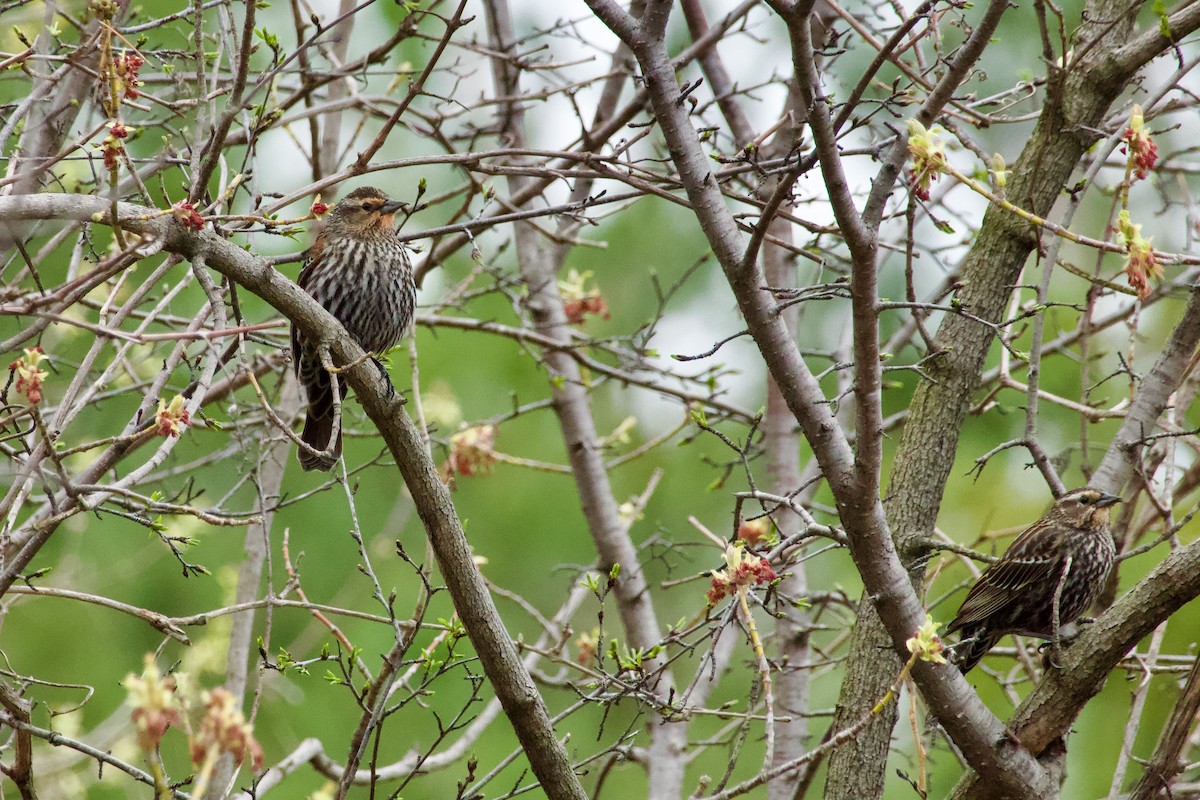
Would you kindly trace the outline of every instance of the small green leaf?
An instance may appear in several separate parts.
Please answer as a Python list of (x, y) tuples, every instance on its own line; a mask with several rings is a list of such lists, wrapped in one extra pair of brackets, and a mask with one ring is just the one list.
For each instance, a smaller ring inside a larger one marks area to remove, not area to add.
[(255, 29), (254, 33), (259, 38), (269, 47), (273, 50), (277, 50), (279, 46), (277, 37), (264, 26), (262, 29)]

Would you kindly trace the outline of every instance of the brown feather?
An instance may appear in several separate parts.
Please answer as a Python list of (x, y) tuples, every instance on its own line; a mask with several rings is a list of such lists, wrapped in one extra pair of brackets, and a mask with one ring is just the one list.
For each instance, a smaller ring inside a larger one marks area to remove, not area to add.
[(1040, 519), (1020, 534), (1001, 559), (987, 568), (968, 593), (953, 621), (947, 626), (947, 633), (962, 631), (962, 639), (956, 647), (956, 661), (963, 672), (969, 671), (1002, 636), (1012, 633), (1048, 638), (1054, 637), (1053, 611), (1056, 594), (1059, 598), (1058, 625), (1066, 625), (1088, 610), (1101, 588), (1113, 562), (1115, 550), (1109, 530), (1109, 509), (1119, 498), (1093, 489), (1079, 489), (1066, 494)]

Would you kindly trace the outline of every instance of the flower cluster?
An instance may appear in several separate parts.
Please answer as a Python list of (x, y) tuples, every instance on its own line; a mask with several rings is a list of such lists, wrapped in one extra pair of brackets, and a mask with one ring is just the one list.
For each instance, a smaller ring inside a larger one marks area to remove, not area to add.
[(202, 230), (205, 224), (203, 217), (197, 211), (192, 203), (182, 201), (172, 206), (172, 214), (184, 227), (190, 230), (197, 231)]
[(920, 660), (944, 665), (947, 661), (943, 654), (945, 647), (937, 633), (939, 623), (935, 623), (928, 614), (925, 622), (906, 643), (907, 649)]
[(313, 216), (318, 217), (322, 216), (328, 212), (330, 208), (328, 204), (321, 201), (319, 194), (316, 199), (312, 204), (310, 208), (310, 212)]
[(772, 533), (771, 518), (764, 516), (756, 519), (743, 522), (739, 525), (737, 532), (738, 540), (750, 546), (756, 546), (770, 540)]
[(913, 162), (908, 174), (910, 186), (917, 197), (924, 201), (929, 201), (931, 184), (944, 171), (946, 160), (943, 145), (932, 130), (927, 130), (916, 118), (908, 121), (908, 150)]
[(1118, 220), (1118, 229), (1127, 251), (1127, 259), (1124, 269), (1130, 286), (1137, 292), (1139, 297), (1143, 299), (1148, 296), (1151, 290), (1149, 278), (1162, 278), (1163, 270), (1151, 245), (1151, 241), (1141, 236), (1141, 224), (1133, 224), (1127, 210), (1121, 210)]
[(256, 771), (262, 768), (263, 750), (253, 735), (253, 727), (247, 723), (233, 695), (223, 688), (219, 687), (203, 694), (205, 713), (198, 731), (191, 741), (192, 762), (198, 766), (204, 763), (213, 752), (230, 754), (237, 764), (242, 765), (248, 758)]
[(181, 433), (191, 422), (189, 411), (184, 407), (185, 399), (182, 395), (176, 395), (169, 404), (160, 398), (155, 418), (155, 434), (164, 437), (178, 437)]
[(119, 158), (125, 153), (123, 141), (129, 136), (129, 130), (122, 122), (115, 122), (110, 126), (108, 135), (101, 144), (101, 148), (104, 164), (107, 169), (114, 169), (118, 166)]
[(188, 692), (182, 691), (175, 677), (163, 676), (151, 654), (147, 654), (142, 675), (129, 675), (124, 682), (132, 709), (131, 717), (137, 728), (138, 745), (148, 752), (158, 749), (168, 729), (174, 727), (188, 730), (189, 748), (193, 763), (199, 766), (208, 762), (207, 770), (221, 754), (229, 754), (239, 766), (249, 760), (255, 770), (262, 769), (263, 751), (232, 694), (220, 686), (202, 695), (204, 710), (199, 726), (193, 733), (186, 717)]
[(708, 602), (714, 605), (722, 599), (750, 586), (770, 583), (778, 578), (766, 558), (748, 554), (740, 541), (727, 546), (725, 554), (726, 567), (712, 573), (711, 587), (707, 594)]
[(568, 322), (575, 325), (583, 324), (587, 315), (596, 315), (606, 319), (610, 319), (609, 307), (598, 289), (590, 285), (593, 274), (590, 270), (580, 273), (572, 268), (566, 278), (558, 282), (560, 292), (564, 301), (564, 309)]
[(97, 18), (104, 20), (111, 20), (119, 9), (118, 3), (114, 0), (90, 0), (88, 5)]
[(17, 393), (27, 398), (31, 405), (37, 405), (42, 401), (44, 380), (48, 377), (48, 372), (39, 367), (46, 357), (40, 347), (33, 347), (25, 350), (24, 355), (10, 364), (9, 371), (16, 371), (16, 389)]
[(1130, 123), (1121, 136), (1123, 142), (1122, 151), (1128, 154), (1130, 169), (1138, 180), (1144, 180), (1156, 165), (1158, 157), (1157, 146), (1145, 129), (1143, 113), (1141, 106), (1135, 104), (1132, 111)]
[(131, 716), (138, 732), (137, 737), (139, 746), (144, 750), (151, 751), (157, 749), (168, 728), (180, 725), (183, 721), (182, 706), (176, 693), (177, 685), (175, 678), (162, 675), (151, 654), (146, 654), (145, 666), (141, 676), (130, 674), (124, 682), (133, 710)]
[(600, 636), (598, 627), (593, 629), (590, 633), (580, 633), (575, 640), (575, 644), (577, 649), (576, 662), (582, 665), (589, 665), (594, 663), (599, 650)]
[(137, 99), (140, 95), (138, 88), (145, 83), (138, 79), (138, 72), (145, 62), (143, 58), (135, 51), (127, 51), (115, 59), (114, 63), (118, 92), (126, 99)]
[(496, 460), (494, 446), (497, 429), (495, 425), (481, 425), (465, 429), (453, 435), (450, 440), (450, 454), (444, 469), (447, 476), (456, 474), (466, 476), (481, 474), (485, 475), (490, 473), (491, 464)]

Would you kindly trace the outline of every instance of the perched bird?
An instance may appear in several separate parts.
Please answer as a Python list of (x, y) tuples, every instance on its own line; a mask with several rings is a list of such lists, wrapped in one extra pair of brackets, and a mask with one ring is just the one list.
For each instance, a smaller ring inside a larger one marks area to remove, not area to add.
[(964, 675), (1005, 635), (1011, 633), (1049, 639), (1055, 638), (1053, 611), (1056, 593), (1058, 597), (1058, 625), (1066, 625), (1086, 612), (1102, 590), (1116, 554), (1109, 526), (1109, 507), (1120, 501), (1116, 496), (1085, 487), (1064, 494), (1044, 516), (1019, 535), (1001, 559), (989, 567), (970, 590), (946, 633), (961, 631), (961, 639), (955, 647), (955, 661)]
[[(309, 251), (297, 283), (341, 322), (353, 339), (366, 351), (379, 354), (395, 346), (411, 327), (415, 308), (415, 287), (411, 263), (394, 230), (394, 214), (406, 205), (371, 186), (356, 189), (335, 205)], [(301, 439), (316, 451), (331, 451), (324, 457), (301, 449), (298, 458), (304, 470), (330, 470), (343, 449), (341, 431), (333, 438), (334, 407), (331, 374), (322, 366), (315, 344), (310, 342), (293, 325), (292, 340), (294, 367), (309, 402)], [(346, 380), (339, 376), (337, 382), (340, 399), (345, 397)]]

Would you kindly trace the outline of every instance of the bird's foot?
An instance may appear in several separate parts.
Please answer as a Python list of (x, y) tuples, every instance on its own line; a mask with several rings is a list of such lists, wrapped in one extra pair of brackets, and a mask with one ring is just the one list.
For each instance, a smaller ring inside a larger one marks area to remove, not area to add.
[(1062, 650), (1061, 645), (1063, 641), (1050, 641), (1042, 643), (1038, 648), (1038, 652), (1043, 655), (1045, 664), (1049, 667), (1058, 670), (1062, 670)]
[(371, 359), (377, 368), (382, 378), (386, 384), (386, 397), (390, 400), (396, 396), (396, 390), (394, 385), (386, 368), (378, 358), (372, 357)]

